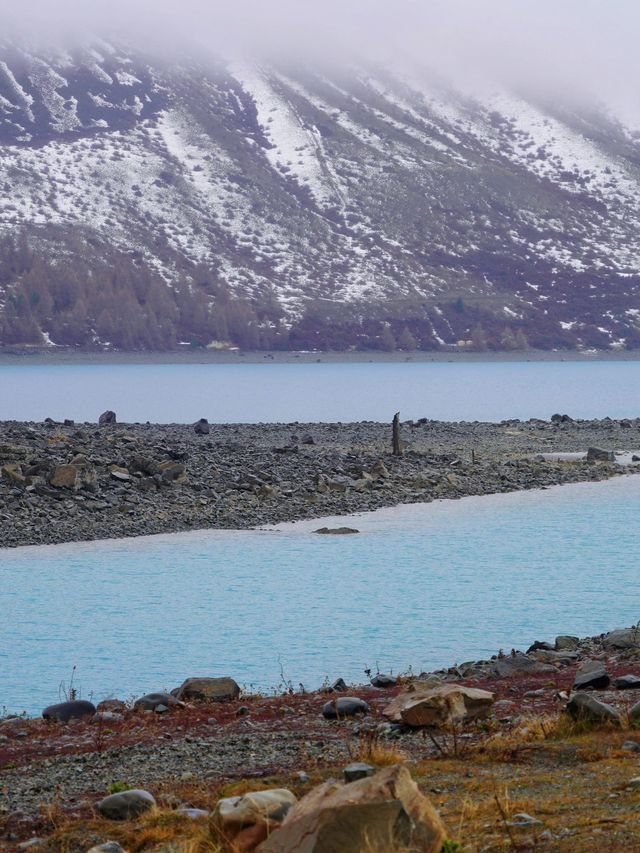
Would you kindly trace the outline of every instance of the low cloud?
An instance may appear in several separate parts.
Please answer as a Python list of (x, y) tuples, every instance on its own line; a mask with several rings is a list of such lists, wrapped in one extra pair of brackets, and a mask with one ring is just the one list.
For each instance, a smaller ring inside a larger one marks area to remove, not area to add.
[(57, 43), (85, 37), (87, 33), (129, 41), (134, 46), (161, 52), (170, 62), (196, 51), (213, 54), (247, 53), (261, 57), (345, 63), (363, 57), (387, 63), (415, 62), (462, 81), (486, 80), (539, 89), (545, 93), (624, 102), (631, 108), (638, 105), (637, 84), (640, 62), (635, 43), (640, 27), (640, 4), (635, 0), (417, 0), (239, 0), (50, 0), (0, 0), (0, 12), (5, 34)]

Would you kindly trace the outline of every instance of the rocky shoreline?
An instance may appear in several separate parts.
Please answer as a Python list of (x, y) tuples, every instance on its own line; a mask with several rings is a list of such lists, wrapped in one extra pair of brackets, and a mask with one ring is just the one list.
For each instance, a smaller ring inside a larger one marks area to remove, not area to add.
[[(156, 807), (172, 815), (186, 838), (192, 818), (206, 822), (225, 792), (287, 787), (299, 798), (355, 760), (368, 759), (372, 774), (378, 766), (405, 764), (435, 804), (448, 827), (454, 824), (459, 800), (470, 803), (484, 774), (526, 790), (537, 773), (544, 790), (536, 795), (536, 815), (521, 829), (547, 831), (533, 846), (543, 850), (590, 850), (600, 830), (582, 822), (582, 810), (605, 809), (610, 838), (618, 837), (623, 849), (640, 836), (640, 825), (631, 823), (619, 837), (620, 793), (602, 796), (602, 807), (591, 790), (593, 766), (584, 761), (597, 761), (613, 791), (639, 788), (634, 772), (640, 745), (632, 732), (640, 723), (640, 631), (636, 626), (582, 639), (568, 634), (536, 641), (526, 651), (502, 650), (488, 660), (471, 662), (407, 679), (374, 675), (369, 685), (347, 686), (341, 679), (312, 693), (291, 693), (280, 696), (242, 696), (232, 679), (190, 679), (171, 694), (150, 694), (131, 704), (109, 699), (96, 710), (87, 702), (73, 702), (47, 710), (48, 719), (0, 718), (0, 850), (14, 850), (31, 838), (33, 849), (84, 851), (123, 832), (122, 817), (96, 821), (96, 806), (110, 792), (144, 789)], [(482, 824), (483, 845), (468, 827), (459, 850), (501, 850), (499, 820)], [(557, 824), (551, 821), (548, 802), (562, 803), (562, 786), (575, 785), (585, 803), (572, 799)], [(186, 843), (163, 847), (149, 843), (133, 848), (159, 850), (214, 849), (209, 846), (189, 847)], [(65, 721), (64, 709), (75, 703), (77, 715)], [(139, 839), (140, 826), (133, 821), (128, 831)], [(514, 794), (513, 812), (524, 795)], [(585, 759), (586, 750), (603, 754)], [(519, 836), (526, 850), (531, 839)]]
[[(625, 453), (628, 460), (640, 445), (640, 419), (574, 421), (566, 415), (554, 415), (551, 420), (505, 421), (498, 423), (447, 423), (422, 419), (402, 424), (403, 456), (391, 455), (391, 425), (379, 423), (212, 425), (120, 424), (107, 417), (99, 424), (0, 422), (0, 547), (96, 540), (200, 529), (246, 529), (288, 521), (356, 513), (400, 504), (548, 487), (554, 485), (604, 479), (639, 469), (636, 463), (618, 465), (613, 454)], [(604, 449), (601, 458), (589, 460), (580, 456), (592, 447)], [(553, 454), (577, 453), (579, 458), (548, 458)]]

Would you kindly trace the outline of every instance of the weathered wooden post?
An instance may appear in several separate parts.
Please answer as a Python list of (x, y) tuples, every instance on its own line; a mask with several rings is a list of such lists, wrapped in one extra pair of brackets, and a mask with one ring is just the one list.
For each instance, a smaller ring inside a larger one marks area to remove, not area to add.
[(392, 427), (392, 452), (394, 456), (401, 456), (402, 454), (400, 435), (400, 413), (398, 412), (393, 416)]

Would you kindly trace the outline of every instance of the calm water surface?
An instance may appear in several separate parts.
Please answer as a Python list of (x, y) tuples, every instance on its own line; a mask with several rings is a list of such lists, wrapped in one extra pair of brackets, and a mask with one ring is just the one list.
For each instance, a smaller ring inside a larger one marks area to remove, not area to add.
[(58, 697), (58, 686), (77, 664), (76, 682), (85, 697), (126, 696), (173, 686), (192, 675), (231, 675), (244, 684), (267, 689), (280, 681), (280, 666), (294, 685), (319, 686), (325, 676), (361, 681), (366, 666), (397, 672), (411, 666), (418, 671), (493, 654), (500, 648), (525, 647), (535, 639), (552, 639), (558, 633), (592, 634), (640, 619), (640, 551), (638, 547), (639, 475), (607, 482), (387, 509), (352, 519), (362, 534), (335, 538), (312, 535), (319, 521), (283, 525), (271, 531), (190, 533), (86, 544), (0, 550), (0, 706), (36, 713)]
[(42, 420), (46, 417), (93, 421), (108, 407), (124, 422), (188, 423), (203, 417), (223, 423), (386, 420), (398, 409), (404, 418), (430, 417), (435, 419), (497, 421), (508, 418), (548, 417), (555, 412), (567, 412), (576, 418), (628, 417), (638, 413), (637, 390), (640, 386), (640, 361), (618, 362), (580, 362), (263, 364), (95, 365), (0, 365), (0, 420)]

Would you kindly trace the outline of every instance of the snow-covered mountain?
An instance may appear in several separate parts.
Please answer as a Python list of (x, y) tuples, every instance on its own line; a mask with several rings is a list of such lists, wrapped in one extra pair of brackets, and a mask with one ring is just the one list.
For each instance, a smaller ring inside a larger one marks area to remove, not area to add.
[[(44, 336), (70, 343), (105, 342), (99, 321), (99, 287), (83, 290), (82, 282), (117, 267), (123, 283), (142, 275), (170, 298), (177, 338), (194, 335), (185, 306), (193, 294), (193, 310), (220, 308), (220, 293), (244, 305), (248, 324), (272, 333), (259, 340), (268, 345), (376, 345), (385, 328), (398, 336), (407, 327), (418, 345), (431, 349), (471, 340), (478, 346), (512, 346), (515, 338), (537, 346), (640, 347), (640, 134), (601, 107), (576, 108), (490, 87), (478, 95), (456, 89), (424, 71), (359, 64), (343, 71), (190, 60), (166, 65), (99, 40), (69, 51), (35, 51), (0, 43), (0, 278), (5, 344)], [(37, 280), (71, 274), (77, 282), (69, 302), (55, 297), (59, 283), (34, 299), (30, 286)], [(149, 324), (162, 322), (163, 307), (149, 308), (146, 292), (130, 297)], [(209, 327), (195, 337), (215, 336)]]

